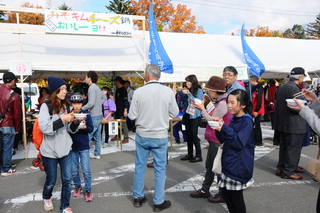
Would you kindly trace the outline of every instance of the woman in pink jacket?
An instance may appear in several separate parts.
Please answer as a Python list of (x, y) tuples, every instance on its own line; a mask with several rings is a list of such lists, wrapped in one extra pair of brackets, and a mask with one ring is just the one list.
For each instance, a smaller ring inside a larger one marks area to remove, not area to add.
[[(222, 118), (225, 124), (228, 125), (232, 116), (228, 110), (226, 102), (227, 95), (226, 90), (226, 84), (224, 79), (217, 76), (212, 76), (206, 84), (204, 89), (208, 91), (205, 96), (207, 100), (206, 110), (203, 104), (195, 104), (195, 107), (200, 110), (203, 117), (208, 121), (212, 121), (212, 118)], [(194, 192), (190, 193), (190, 196), (194, 198), (208, 198), (208, 202), (216, 203), (225, 202), (221, 195), (221, 189), (215, 196), (211, 196), (209, 190), (213, 182), (215, 173), (212, 170), (214, 160), (216, 156), (220, 143), (216, 136), (215, 130), (208, 125), (207, 125), (205, 133), (205, 138), (209, 144), (205, 166), (206, 168), (205, 178), (203, 183), (202, 188)], [(220, 176), (217, 175), (219, 180)]]

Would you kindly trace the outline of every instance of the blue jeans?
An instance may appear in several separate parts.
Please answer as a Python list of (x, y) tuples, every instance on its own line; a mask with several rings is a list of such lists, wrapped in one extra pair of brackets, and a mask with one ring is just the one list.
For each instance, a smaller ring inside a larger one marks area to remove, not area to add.
[(180, 121), (175, 125), (173, 127), (173, 135), (175, 138), (175, 140), (180, 140), (179, 131), (183, 132), (182, 133), (184, 142), (188, 141), (187, 140), (186, 131), (184, 130), (182, 130), (182, 122)]
[(100, 156), (101, 150), (101, 131), (102, 125), (101, 123), (103, 116), (102, 115), (98, 116), (92, 117), (93, 126), (94, 128), (93, 132), (92, 132), (88, 134), (90, 141), (93, 137), (95, 142), (95, 146), (94, 155), (96, 156)]
[(144, 197), (144, 182), (146, 166), (150, 152), (151, 151), (153, 157), (154, 169), (155, 182), (154, 189), (154, 194), (153, 201), (156, 206), (164, 202), (165, 192), (166, 168), (167, 160), (167, 156), (168, 138), (146, 138), (139, 136), (141, 135), (136, 134), (136, 145), (135, 166), (134, 179), (133, 190), (133, 194), (134, 198), (140, 198)]
[(85, 186), (84, 187), (84, 191), (91, 191), (91, 179), (90, 160), (90, 151), (88, 148), (87, 150), (77, 151), (72, 151), (72, 177), (75, 187), (81, 187), (81, 181), (79, 171), (79, 160), (80, 158), (81, 169), (83, 174)]
[(0, 152), (2, 152), (2, 164), (0, 165), (1, 171), (2, 173), (6, 173), (11, 167), (12, 152), (12, 148), (14, 143), (15, 134), (15, 130), (14, 127), (0, 127)]
[(71, 151), (68, 155), (62, 158), (52, 158), (44, 157), (43, 155), (43, 161), (45, 169), (46, 175), (46, 180), (43, 189), (43, 199), (50, 199), (52, 195), (53, 187), (55, 186), (57, 175), (57, 168), (58, 164), (60, 165), (61, 179), (62, 183), (61, 196), (61, 203), (60, 210), (62, 210), (69, 207), (69, 203), (71, 195), (71, 178), (72, 162), (72, 158)]

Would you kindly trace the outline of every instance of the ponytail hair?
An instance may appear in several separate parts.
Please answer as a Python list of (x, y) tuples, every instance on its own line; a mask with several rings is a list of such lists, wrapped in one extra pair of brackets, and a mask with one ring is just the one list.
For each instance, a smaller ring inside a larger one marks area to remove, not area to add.
[(233, 90), (228, 96), (231, 95), (235, 95), (237, 99), (238, 102), (240, 102), (240, 105), (245, 105), (245, 108), (243, 109), (245, 113), (251, 115), (253, 107), (251, 102), (250, 99), (248, 92), (244, 90), (240, 89), (235, 89), (237, 90)]

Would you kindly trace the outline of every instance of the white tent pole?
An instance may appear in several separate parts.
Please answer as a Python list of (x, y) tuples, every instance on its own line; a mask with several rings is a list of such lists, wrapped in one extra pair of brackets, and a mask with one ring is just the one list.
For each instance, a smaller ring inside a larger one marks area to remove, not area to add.
[(146, 60), (147, 60), (146, 57), (146, 38), (145, 34), (146, 30), (146, 25), (145, 27), (146, 23), (144, 19), (143, 22), (143, 31), (144, 39), (143, 37), (144, 41), (144, 45), (143, 49), (144, 47), (143, 57), (144, 61), (143, 62), (143, 70), (145, 73), (146, 63), (147, 63)]
[[(22, 136), (24, 149), (24, 158), (26, 159), (28, 158), (27, 145), (26, 128), (25, 108), (24, 93), (24, 82), (23, 75), (20, 75), (20, 81), (22, 86), (21, 87), (21, 92), (22, 106), (21, 104), (22, 110), (22, 122), (23, 132)], [(18, 33), (18, 37), (19, 51), (20, 60), (22, 60), (22, 48), (21, 39), (21, 35), (22, 34)], [(17, 24), (19, 29), (20, 29), (19, 14), (20, 13), (16, 13)]]

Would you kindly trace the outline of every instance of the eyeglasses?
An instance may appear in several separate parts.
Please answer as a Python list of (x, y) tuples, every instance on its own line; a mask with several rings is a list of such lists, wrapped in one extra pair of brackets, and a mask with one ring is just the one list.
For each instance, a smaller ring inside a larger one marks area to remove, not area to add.
[(233, 74), (225, 73), (224, 72), (223, 77), (228, 77), (226, 76), (230, 77), (235, 76)]

